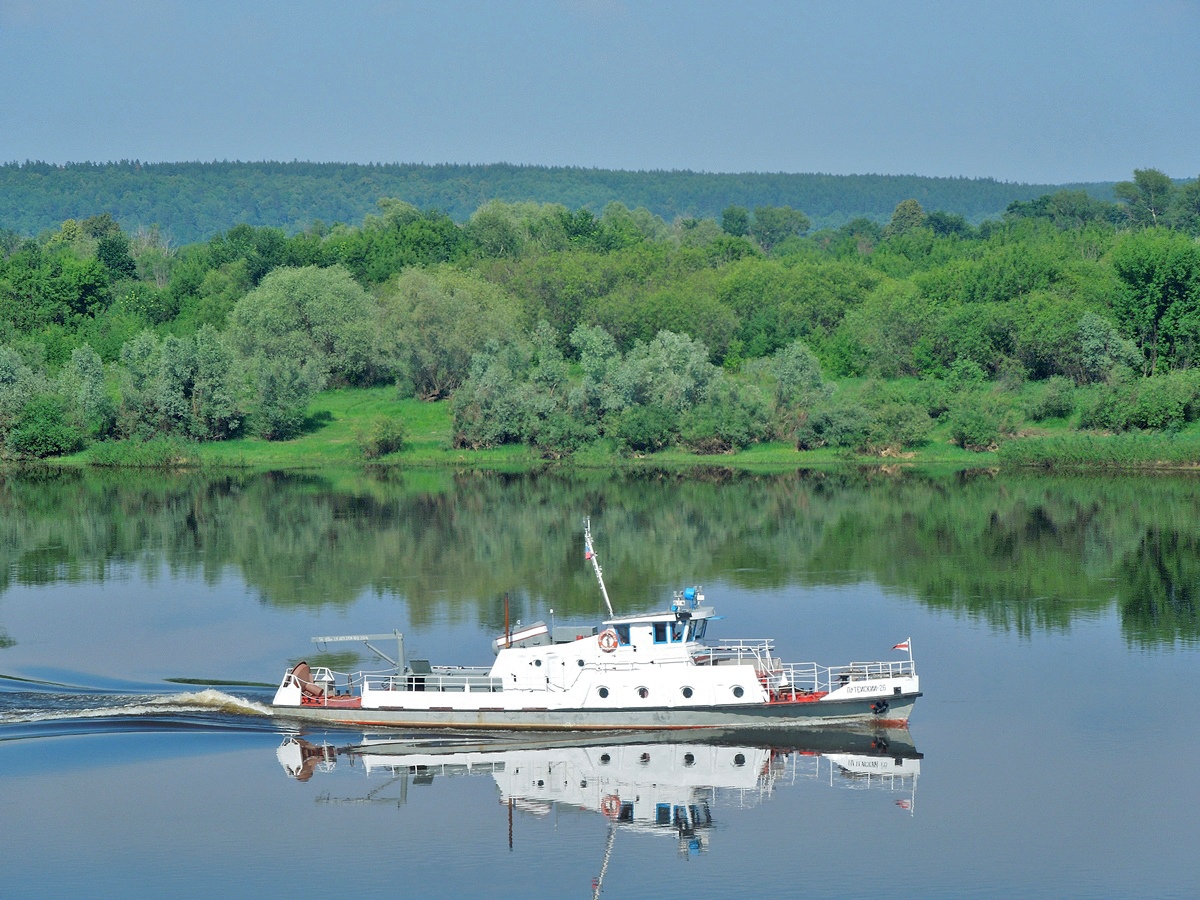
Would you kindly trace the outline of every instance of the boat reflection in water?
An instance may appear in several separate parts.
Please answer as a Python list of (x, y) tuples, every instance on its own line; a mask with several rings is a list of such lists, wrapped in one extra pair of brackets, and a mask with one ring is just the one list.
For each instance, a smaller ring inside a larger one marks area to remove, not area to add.
[[(511, 811), (545, 817), (559, 804), (594, 811), (610, 820), (609, 840), (600, 874), (602, 880), (617, 829), (675, 836), (681, 856), (706, 851), (715, 809), (722, 801), (744, 806), (766, 800), (777, 788), (802, 780), (826, 780), (829, 784), (886, 791), (899, 808), (913, 814), (922, 754), (918, 753), (907, 728), (863, 731), (815, 730), (786, 735), (708, 734), (703, 742), (678, 743), (679, 733), (592, 735), (577, 739), (491, 740), (470, 737), (401, 739), (371, 736), (344, 747), (300, 737), (287, 737), (276, 753), (288, 776), (305, 781), (343, 765), (358, 767), (374, 784), (363, 798), (319, 798), (328, 802), (406, 802), (408, 784), (429, 784), (436, 776), (491, 775)], [(398, 799), (390, 788), (398, 785)]]

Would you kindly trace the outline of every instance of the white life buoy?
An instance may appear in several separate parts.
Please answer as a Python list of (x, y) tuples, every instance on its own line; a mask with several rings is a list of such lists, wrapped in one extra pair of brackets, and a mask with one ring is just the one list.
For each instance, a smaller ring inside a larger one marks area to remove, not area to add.
[(616, 633), (613, 629), (607, 629), (598, 636), (599, 645), (602, 651), (611, 653), (617, 649), (618, 645), (618, 637)]

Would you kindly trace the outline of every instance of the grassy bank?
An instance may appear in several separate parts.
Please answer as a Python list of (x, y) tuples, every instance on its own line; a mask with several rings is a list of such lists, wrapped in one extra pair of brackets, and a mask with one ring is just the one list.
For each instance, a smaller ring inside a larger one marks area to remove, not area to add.
[[(126, 467), (166, 467), (327, 468), (372, 464), (411, 467), (456, 467), (502, 471), (520, 471), (558, 464), (581, 468), (699, 468), (716, 466), (749, 470), (772, 470), (845, 465), (946, 465), (976, 468), (1002, 467), (1132, 469), (1200, 467), (1200, 430), (1193, 427), (1175, 434), (1153, 433), (1105, 435), (1074, 432), (1063, 426), (1006, 441), (994, 452), (970, 452), (952, 444), (947, 427), (935, 427), (926, 445), (900, 456), (884, 458), (832, 449), (798, 451), (788, 442), (763, 443), (734, 454), (701, 455), (674, 448), (643, 457), (623, 454), (605, 440), (562, 461), (548, 460), (526, 446), (507, 446), (490, 450), (456, 450), (451, 447), (452, 427), (449, 404), (397, 399), (393, 388), (326, 391), (313, 402), (303, 434), (291, 440), (271, 442), (254, 437), (198, 445), (163, 440), (149, 444), (118, 442), (98, 444), (62, 461), (69, 464)], [(362, 446), (372, 423), (382, 417), (404, 422), (405, 442), (401, 450), (368, 460)]]
[[(196, 465), (210, 467), (283, 468), (317, 468), (366, 464), (478, 468), (502, 471), (518, 471), (560, 463), (582, 468), (695, 467), (723, 466), (749, 469), (773, 469), (842, 464), (857, 460), (874, 464), (906, 461), (978, 466), (994, 465), (994, 454), (971, 453), (938, 439), (904, 460), (849, 455), (842, 451), (827, 449), (799, 452), (791, 444), (778, 442), (756, 445), (739, 453), (708, 456), (671, 449), (641, 458), (621, 453), (605, 440), (572, 456), (568, 461), (547, 460), (527, 446), (506, 446), (489, 450), (456, 450), (451, 447), (452, 427), (449, 404), (396, 398), (395, 389), (383, 388), (325, 391), (312, 403), (304, 432), (292, 440), (271, 442), (253, 437), (197, 445), (162, 440), (148, 445), (122, 441), (96, 445), (61, 461), (69, 464), (142, 467)], [(398, 418), (406, 426), (403, 449), (369, 460), (363, 452), (363, 437), (379, 417)]]

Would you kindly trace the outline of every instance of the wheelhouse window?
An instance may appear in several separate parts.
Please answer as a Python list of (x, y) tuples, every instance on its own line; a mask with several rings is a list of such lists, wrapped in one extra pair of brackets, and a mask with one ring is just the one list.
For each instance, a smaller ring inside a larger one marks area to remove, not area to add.
[(625, 646), (630, 645), (630, 627), (627, 623), (623, 625), (616, 625), (615, 628), (618, 640), (618, 645)]
[(668, 623), (664, 622), (655, 622), (653, 625), (653, 639), (656, 644), (667, 642), (667, 627)]
[(686, 623), (678, 620), (671, 624), (670, 635), (671, 642), (680, 642), (684, 641), (685, 635)]
[(694, 619), (689, 622), (689, 630), (688, 641), (698, 641), (704, 639), (708, 619), (702, 619), (698, 620)]

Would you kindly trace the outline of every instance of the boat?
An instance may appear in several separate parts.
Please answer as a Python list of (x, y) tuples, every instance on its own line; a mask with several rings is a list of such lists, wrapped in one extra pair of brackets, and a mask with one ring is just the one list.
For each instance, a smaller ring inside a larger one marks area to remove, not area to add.
[[(905, 727), (920, 692), (910, 638), (893, 646), (908, 658), (832, 665), (784, 662), (776, 656), (773, 639), (712, 640), (709, 631), (718, 617), (698, 586), (676, 591), (668, 610), (620, 616), (614, 615), (588, 521), (584, 522), (585, 560), (591, 563), (609, 616), (596, 626), (548, 628), (544, 622), (508, 627), (492, 644), (495, 659), (491, 666), (431, 665), (427, 659), (405, 659), (402, 633), (313, 637), (314, 643), (359, 642), (389, 664), (383, 671), (342, 673), (303, 660), (286, 669), (271, 705), (272, 714), (287, 719), (353, 727), (573, 731), (712, 729), (774, 730), (865, 723), (882, 728)], [(397, 641), (395, 659), (375, 645), (384, 639)]]

